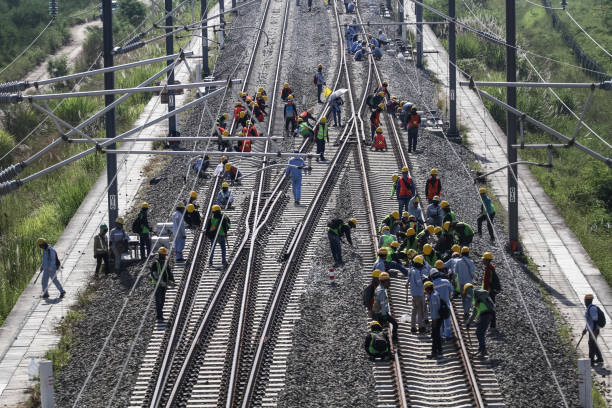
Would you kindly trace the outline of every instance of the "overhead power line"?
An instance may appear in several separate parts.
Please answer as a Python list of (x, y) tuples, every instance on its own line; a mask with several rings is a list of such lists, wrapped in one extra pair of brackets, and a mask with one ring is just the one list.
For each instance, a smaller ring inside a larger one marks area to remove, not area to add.
[(612, 58), (612, 54), (609, 52), (594, 39), (572, 16), (569, 12), (569, 11), (565, 10), (565, 12), (572, 22), (599, 48), (610, 57)]
[(536, 3), (529, 0), (524, 0), (528, 3), (541, 8), (552, 10), (563, 10), (563, 8), (561, 7), (558, 8), (552, 7), (547, 6)]

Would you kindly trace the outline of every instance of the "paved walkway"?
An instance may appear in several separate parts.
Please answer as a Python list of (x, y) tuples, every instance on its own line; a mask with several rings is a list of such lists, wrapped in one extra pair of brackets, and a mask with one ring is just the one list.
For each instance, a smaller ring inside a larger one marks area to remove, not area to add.
[[(57, 293), (54, 287), (50, 290), (51, 298), (44, 300), (40, 298), (41, 290), (40, 281), (35, 283), (33, 279), (20, 297), (17, 303), (0, 329), (0, 407), (13, 407), (26, 400), (28, 396), (24, 392), (33, 384), (28, 375), (28, 366), (32, 359), (42, 359), (46, 351), (52, 347), (60, 340), (54, 328), (77, 301), (79, 291), (85, 287), (95, 268), (92, 239), (97, 232), (100, 224), (108, 222), (106, 190), (106, 171), (103, 172), (54, 246), (63, 264), (60, 279), (68, 295), (62, 300), (56, 297)], [(118, 174), (119, 208), (121, 213), (131, 206), (138, 190), (145, 179), (144, 169), (151, 157), (143, 155), (126, 155), (118, 157)], [(167, 112), (167, 105), (160, 104), (159, 97), (155, 96), (149, 102), (135, 125), (140, 125)], [(133, 137), (155, 137), (166, 136), (168, 131), (168, 121), (163, 121), (142, 131)], [(149, 150), (153, 147), (151, 142), (134, 142), (123, 145), (124, 149)], [(175, 72), (175, 78), (183, 83), (189, 82), (189, 73), (183, 63)], [(201, 39), (194, 37), (185, 50), (193, 50), (195, 55), (201, 55)], [(181, 107), (187, 94), (176, 96), (176, 106)], [(190, 68), (195, 69), (195, 60), (190, 60)], [(208, 36), (215, 36), (211, 29)]]
[[(590, 258), (576, 237), (566, 224), (551, 200), (528, 169), (524, 166), (519, 166), (518, 176), (519, 220), (520, 239), (527, 254), (538, 265), (540, 276), (561, 313), (573, 329), (574, 340), (577, 342), (585, 325), (583, 298), (586, 293), (593, 293), (595, 297), (595, 304), (604, 304), (608, 321), (612, 303), (612, 290)], [(485, 172), (496, 169), (507, 164), (506, 147), (506, 136), (488, 112), (477, 94), (466, 87), (457, 87), (457, 104), (458, 120), (468, 127), (467, 137), (473, 151), (480, 156), (480, 162)], [(448, 54), (428, 25), (424, 27), (424, 49), (438, 52), (425, 54), (426, 67), (434, 73), (443, 84), (443, 90), (448, 95)], [(505, 207), (507, 206), (507, 171), (501, 171), (488, 178), (491, 189)], [(604, 329), (598, 340), (606, 362), (612, 362), (612, 332)], [(415, 21), (414, 6), (406, 7), (407, 21)], [(588, 356), (587, 341), (582, 341), (581, 350)], [(457, 82), (467, 79), (458, 73)]]

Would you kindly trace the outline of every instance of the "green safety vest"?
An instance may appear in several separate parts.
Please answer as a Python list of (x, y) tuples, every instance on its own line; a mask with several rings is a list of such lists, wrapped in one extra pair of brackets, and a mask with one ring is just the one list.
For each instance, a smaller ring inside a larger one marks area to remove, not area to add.
[(404, 252), (406, 252), (411, 249), (417, 250), (418, 242), (415, 236), (412, 240), (411, 242), (410, 238), (407, 238), (405, 242)]
[(456, 215), (453, 211), (449, 211), (449, 212), (445, 214), (443, 219), (444, 219), (445, 222), (449, 220), (450, 218), (450, 222), (455, 222), (456, 220)]
[(432, 266), (434, 265), (438, 258), (437, 259), (437, 255), (435, 251), (431, 251), (433, 252), (429, 255), (430, 256), (424, 255), (425, 262), (426, 261)]
[[(157, 284), (157, 280), (160, 279), (162, 273), (161, 270), (161, 265), (158, 259), (155, 262), (157, 269), (157, 275), (156, 277), (154, 273), (151, 274), (151, 279), (153, 284), (155, 285)], [(167, 285), (168, 278), (167, 273), (167, 267), (164, 272), (166, 275), (166, 283), (162, 281), (160, 284), (160, 287), (166, 287)]]
[(391, 246), (390, 245), (387, 249), (387, 253), (386, 261), (389, 262), (393, 260), (392, 257), (392, 256), (395, 252), (395, 248)]
[(486, 304), (486, 302), (479, 302), (478, 306), (477, 304), (476, 306), (476, 296), (474, 296), (472, 302), (472, 303), (476, 308), (477, 313), (477, 317), (478, 317), (483, 313), (489, 311), (489, 309)]
[(465, 225), (464, 232), (465, 236), (473, 236), (474, 234), (474, 233), (470, 225), (465, 223), (458, 223)]
[(306, 122), (302, 122), (299, 127), (299, 131), (302, 136), (308, 136), (311, 130)]
[(327, 136), (328, 130), (326, 122), (325, 124), (319, 124), (319, 126), (317, 136), (318, 139), (321, 140), (325, 139)]
[(383, 242), (383, 246), (388, 247), (390, 247), (390, 245), (395, 239), (394, 235), (390, 234), (383, 234), (382, 236)]
[(386, 353), (389, 351), (388, 344), (386, 347), (384, 351), (382, 351), (382, 352), (375, 349), (374, 348), (374, 336), (371, 335), (370, 338), (369, 348), (369, 352), (374, 355), (380, 354), (382, 353)]
[[(223, 214), (220, 218), (212, 217), (211, 218), (211, 229), (216, 232), (218, 225), (219, 227), (220, 221), (224, 218)], [(226, 235), (226, 231), (222, 228), (219, 228), (218, 236), (224, 236)]]

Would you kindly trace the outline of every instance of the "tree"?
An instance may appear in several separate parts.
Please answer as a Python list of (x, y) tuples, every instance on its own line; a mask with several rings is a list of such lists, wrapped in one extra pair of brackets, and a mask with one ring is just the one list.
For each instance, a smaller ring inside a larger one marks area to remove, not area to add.
[(127, 21), (134, 27), (136, 27), (143, 22), (146, 16), (146, 9), (144, 4), (137, 0), (121, 0), (118, 11), (119, 17)]
[(52, 78), (68, 75), (69, 71), (68, 62), (66, 55), (61, 55), (57, 57), (51, 58), (48, 62), (47, 67), (47, 71)]

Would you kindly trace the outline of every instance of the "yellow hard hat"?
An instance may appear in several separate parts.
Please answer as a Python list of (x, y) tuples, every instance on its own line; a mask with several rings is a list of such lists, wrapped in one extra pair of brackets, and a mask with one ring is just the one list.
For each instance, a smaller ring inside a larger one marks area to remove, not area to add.
[(442, 202), (441, 200), (440, 206), (441, 208), (445, 208), (449, 206), (449, 205), (448, 201), (444, 200)]
[(378, 127), (377, 129), (376, 127), (376, 133), (382, 133), (383, 129), (382, 131), (382, 127)]
[(393, 174), (392, 177), (392, 181), (395, 182), (399, 179), (399, 175), (397, 174)]
[(386, 247), (385, 247), (378, 249), (378, 253), (379, 257), (380, 255), (385, 256), (388, 254), (388, 251)]
[(412, 259), (413, 263), (419, 264), (422, 265), (424, 264), (424, 259), (422, 255), (417, 255)]
[(450, 221), (447, 221), (443, 223), (443, 228), (445, 231), (449, 231), (449, 230), (451, 223)]
[(237, 101), (239, 102), (236, 102), (235, 106), (242, 106), (242, 102), (241, 101)]
[(431, 169), (430, 174), (432, 175), (436, 175), (438, 174), (438, 170), (436, 168), (432, 168), (434, 169)]
[(451, 249), (452, 252), (456, 252), (459, 253), (460, 251), (460, 246), (458, 244), (454, 244)]
[(434, 229), (434, 234), (436, 234), (436, 235), (441, 233), (442, 232), (442, 228), (438, 226), (437, 225)]
[(382, 326), (378, 321), (374, 320), (369, 322), (369, 326), (370, 330), (374, 330), (374, 329), (378, 330), (382, 330)]
[(312, 109), (308, 109), (307, 112), (312, 115), (313, 113), (313, 109), (311, 108)]
[(229, 116), (228, 113), (223, 113), (223, 115), (222, 115), (224, 119), (228, 119)]
[(417, 196), (415, 197), (414, 198), (414, 202), (418, 204), (420, 201), (419, 197)]
[(222, 188), (229, 188), (229, 183), (225, 182), (222, 183)]
[(409, 249), (407, 253), (407, 255), (409, 259), (413, 259), (417, 254), (417, 252), (413, 249)]
[(482, 259), (485, 260), (493, 260), (493, 256), (491, 252), (486, 252), (482, 255)]
[(188, 204), (187, 207), (187, 212), (189, 213), (193, 213), (195, 209), (195, 206), (192, 204)]
[(473, 284), (469, 283), (466, 283), (463, 287), (463, 295), (466, 295), (467, 292), (470, 288), (473, 289)]
[(221, 163), (227, 160), (227, 156), (223, 155), (224, 156), (221, 156), (219, 160)]
[(124, 223), (124, 218), (122, 217), (118, 217), (115, 222), (115, 223), (120, 225), (124, 225), (125, 221)]
[(487, 191), (485, 187), (481, 187), (480, 189), (479, 187), (479, 194), (486, 194)]
[(383, 81), (383, 82), (382, 86), (385, 87), (389, 86), (388, 85), (388, 82), (387, 81)]
[(434, 265), (436, 269), (440, 270), (444, 268), (444, 262), (441, 260), (437, 260)]
[(452, 254), (452, 257), (459, 257), (460, 255), (460, 253), (456, 251), (455, 250)]
[(264, 92), (264, 88), (263, 87), (259, 87), (258, 90), (259, 93), (263, 93)]
[(373, 271), (371, 276), (375, 278), (378, 278), (381, 273), (381, 270), (377, 269), (373, 270)]
[(162, 246), (158, 250), (158, 254), (163, 255), (167, 255), (168, 253), (168, 252), (167, 248), (166, 248)]
[(430, 255), (432, 253), (433, 249), (431, 245), (429, 244), (425, 244), (423, 247), (423, 253), (426, 255)]
[(183, 209), (185, 208), (185, 204), (181, 201), (179, 201), (176, 207), (178, 209)]
[(229, 163), (226, 163), (225, 166), (225, 171), (230, 171), (232, 167), (233, 166)]
[(416, 105), (412, 105), (412, 109), (411, 107), (412, 110), (417, 110), (417, 106)]
[(433, 289), (434, 285), (433, 282), (429, 281), (426, 281), (424, 284), (424, 291), (427, 291), (429, 289)]
[(190, 194), (190, 198), (195, 198), (193, 199), (197, 198), (197, 192), (195, 191), (191, 191)]
[(211, 211), (214, 212), (222, 210), (220, 209), (222, 208), (218, 205), (214, 205), (211, 207)]
[[(228, 130), (224, 130), (222, 133), (222, 136), (226, 137), (229, 136), (229, 132)], [(243, 115), (242, 114), (245, 112), (241, 112), (241, 115), (241, 116), (245, 116)]]
[(303, 118), (300, 117), (297, 119), (298, 123), (303, 122)]
[(428, 225), (427, 228), (428, 233), (431, 235), (435, 234), (434, 233), (434, 226), (432, 225)]
[(408, 172), (409, 170), (407, 166), (403, 166), (402, 168), (402, 172)]
[(38, 246), (40, 246), (46, 243), (47, 242), (46, 239), (41, 237), (42, 238), (38, 238), (37, 243)]
[(461, 248), (461, 253), (464, 254), (469, 254), (470, 252), (470, 251), (469, 247), (465, 246)]
[(348, 221), (349, 223), (353, 224), (354, 227), (358, 226), (357, 225), (357, 219), (355, 218), (349, 218)]
[(255, 102), (253, 101), (252, 100), (249, 104), (250, 107), (254, 107), (255, 106)]
[[(382, 104), (378, 104), (378, 108), (382, 109), (381, 110), (385, 108), (384, 104), (380, 103)], [(380, 96), (384, 96), (384, 92), (383, 95)]]
[(247, 126), (252, 124), (251, 120), (247, 120), (246, 123)]
[(437, 195), (436, 195), (431, 199), (434, 201), (438, 202), (440, 201), (440, 197)]
[(402, 218), (407, 217), (409, 217), (409, 215), (408, 211), (403, 211), (402, 214)]
[(382, 229), (383, 233), (385, 231), (390, 231), (390, 227), (386, 225), (385, 226), (384, 225)]
[(146, 209), (150, 208), (149, 207), (149, 204), (147, 202), (143, 202), (141, 205), (141, 208)]
[(244, 118), (246, 116), (246, 112), (244, 111), (240, 111), (239, 116), (241, 117), (239, 118)]
[(391, 244), (391, 246), (395, 248), (399, 248), (399, 242), (397, 241), (393, 241)]
[(584, 299), (585, 300), (592, 300), (594, 299), (594, 295), (591, 293), (587, 293), (589, 294), (585, 294)]
[(289, 100), (293, 100), (294, 98), (292, 94), (291, 93), (288, 97)]
[(405, 234), (407, 236), (414, 236), (416, 233), (414, 228), (408, 228), (408, 229)]
[(386, 272), (381, 272), (378, 278), (379, 280), (380, 281), (389, 280), (390, 278), (389, 274)]
[(257, 92), (256, 96), (257, 98), (261, 97), (261, 92)]
[(242, 97), (246, 95), (244, 92), (240, 91), (238, 93), (240, 97)]
[(379, 91), (379, 96), (384, 97), (385, 95), (385, 93), (381, 91), (380, 93)]
[(289, 86), (289, 84), (288, 83), (284, 83), (283, 87), (286, 88), (290, 87)]
[(398, 220), (400, 217), (399, 211), (393, 211), (391, 214), (394, 219)]
[(322, 68), (323, 67), (322, 64), (318, 64), (318, 68)]
[(324, 116), (320, 118), (320, 122), (322, 123), (326, 123), (327, 122), (327, 118)]

